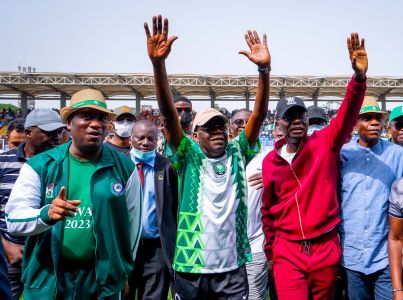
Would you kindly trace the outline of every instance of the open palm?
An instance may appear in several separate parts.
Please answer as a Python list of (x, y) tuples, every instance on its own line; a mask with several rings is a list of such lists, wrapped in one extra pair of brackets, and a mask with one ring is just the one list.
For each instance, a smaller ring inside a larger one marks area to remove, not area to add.
[(175, 36), (168, 38), (168, 19), (165, 18), (162, 23), (162, 16), (158, 14), (157, 18), (155, 15), (152, 19), (153, 25), (153, 31), (152, 36), (147, 23), (144, 23), (144, 26), (147, 38), (147, 48), (149, 57), (153, 61), (163, 60), (167, 58), (171, 50), (172, 43), (178, 38)]
[(365, 48), (365, 40), (363, 39), (361, 40), (361, 44), (359, 38), (358, 33), (352, 33), (350, 37), (350, 38), (347, 39), (347, 45), (349, 52), (350, 58), (352, 65), (352, 67), (356, 73), (360, 74), (364, 74), (367, 72), (368, 68), (368, 59), (367, 54)]
[(245, 35), (245, 39), (250, 49), (250, 52), (245, 51), (241, 51), (238, 53), (245, 55), (250, 60), (256, 64), (261, 67), (265, 67), (270, 66), (271, 58), (269, 50), (267, 46), (267, 39), (266, 34), (263, 34), (263, 43), (261, 42), (259, 37), (256, 31), (247, 30), (249, 31)]

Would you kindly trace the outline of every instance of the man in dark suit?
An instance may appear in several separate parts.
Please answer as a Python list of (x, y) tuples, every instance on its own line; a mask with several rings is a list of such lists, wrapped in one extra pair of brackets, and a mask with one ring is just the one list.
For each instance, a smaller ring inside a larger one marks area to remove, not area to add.
[(155, 151), (158, 138), (158, 129), (152, 121), (142, 120), (135, 123), (131, 136), (131, 143), (132, 147), (130, 154), (137, 167), (143, 188), (143, 202), (142, 231), (140, 243), (136, 257), (134, 271), (129, 281), (129, 293), (126, 299), (134, 299), (136, 290), (138, 290), (138, 299), (150, 299), (155, 300), (167, 298), (172, 272), (172, 262), (174, 254), (177, 224), (178, 188), (177, 175), (169, 160)]

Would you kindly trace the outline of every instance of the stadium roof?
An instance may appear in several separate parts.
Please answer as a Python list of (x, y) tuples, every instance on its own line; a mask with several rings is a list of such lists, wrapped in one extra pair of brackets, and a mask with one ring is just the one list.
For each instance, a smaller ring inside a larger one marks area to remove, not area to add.
[[(155, 96), (153, 75), (147, 74), (105, 74), (95, 73), (89, 74), (85, 73), (22, 73), (0, 72), (0, 94), (12, 94), (24, 92), (30, 96), (51, 95), (57, 95), (64, 94), (68, 96), (85, 87), (98, 88), (107, 97), (127, 95), (139, 95), (143, 98)], [(254, 98), (258, 80), (257, 76), (209, 75), (179, 75), (169, 75), (169, 82), (174, 94), (188, 96), (204, 96), (215, 99), (226, 96), (237, 97)], [(313, 99), (330, 96), (340, 97), (344, 95), (347, 84), (351, 76), (331, 76), (327, 77), (307, 76), (271, 76), (271, 96), (279, 98), (284, 95), (293, 96), (301, 96)], [(367, 95), (372, 95), (381, 99), (387, 97), (403, 97), (403, 78), (383, 77), (369, 77), (367, 83)]]

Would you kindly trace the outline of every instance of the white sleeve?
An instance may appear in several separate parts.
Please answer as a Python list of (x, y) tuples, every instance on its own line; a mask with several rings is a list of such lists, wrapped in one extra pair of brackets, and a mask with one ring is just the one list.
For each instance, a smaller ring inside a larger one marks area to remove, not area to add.
[(125, 193), (129, 216), (131, 242), (133, 257), (135, 259), (136, 254), (141, 235), (142, 223), (142, 206), (143, 200), (141, 186), (139, 176), (136, 168), (132, 173), (127, 182), (126, 187)]
[(41, 233), (50, 228), (52, 226), (45, 223), (41, 216), (48, 211), (50, 205), (40, 208), (41, 199), (40, 182), (39, 176), (30, 165), (24, 164), (20, 170), (20, 174), (15, 183), (5, 208), (6, 219), (8, 232), (15, 235), (33, 235)]

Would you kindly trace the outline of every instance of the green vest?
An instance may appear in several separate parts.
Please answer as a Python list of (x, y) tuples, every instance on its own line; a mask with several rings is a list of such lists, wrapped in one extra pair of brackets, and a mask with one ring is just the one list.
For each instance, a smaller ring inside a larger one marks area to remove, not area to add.
[[(134, 169), (134, 165), (131, 160), (105, 146), (102, 146), (101, 159), (91, 179), (91, 200), (93, 209), (94, 233), (96, 242), (95, 257), (95, 268), (99, 297), (106, 297), (122, 290), (127, 279), (133, 268), (135, 246), (132, 241), (134, 235), (130, 231), (130, 223), (125, 194), (125, 186)], [(25, 286), (24, 291), (24, 299), (54, 299), (56, 295), (57, 269), (64, 225), (64, 221), (59, 221), (48, 230), (38, 235), (30, 236), (27, 240), (24, 251), (22, 280)], [(68, 187), (68, 153), (71, 142), (47, 151), (31, 158), (28, 163), (35, 171), (39, 175), (41, 187), (41, 207), (51, 203), (57, 196), (62, 186)], [(48, 216), (41, 214), (41, 218), (51, 225)], [(45, 214), (48, 210), (41, 210)]]

